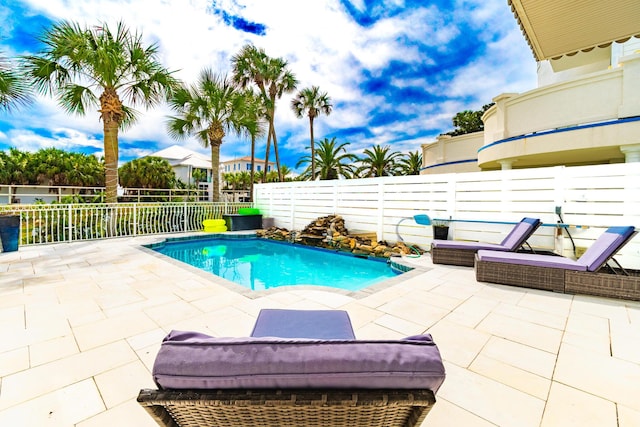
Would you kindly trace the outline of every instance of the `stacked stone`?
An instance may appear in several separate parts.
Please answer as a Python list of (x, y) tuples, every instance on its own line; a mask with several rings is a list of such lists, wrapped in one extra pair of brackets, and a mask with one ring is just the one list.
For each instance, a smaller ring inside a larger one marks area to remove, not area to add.
[(282, 241), (291, 241), (292, 239), (290, 231), (285, 228), (280, 228), (273, 226), (267, 229), (257, 230), (257, 236), (268, 239)]
[(340, 236), (348, 236), (348, 231), (344, 224), (344, 219), (338, 215), (328, 215), (330, 216), (320, 217), (306, 226), (296, 238), (297, 241), (307, 245), (326, 248), (333, 247), (333, 238)]
[(311, 246), (333, 249), (352, 253), (359, 256), (370, 256), (386, 258), (396, 255), (405, 255), (418, 252), (423, 253), (424, 251), (416, 246), (409, 247), (401, 241), (391, 245), (385, 241), (376, 241), (373, 233), (350, 235), (344, 224), (344, 219), (336, 214), (325, 217), (321, 217), (312, 222), (299, 233), (293, 233), (288, 230), (275, 227), (258, 231), (258, 236), (269, 239), (294, 242)]

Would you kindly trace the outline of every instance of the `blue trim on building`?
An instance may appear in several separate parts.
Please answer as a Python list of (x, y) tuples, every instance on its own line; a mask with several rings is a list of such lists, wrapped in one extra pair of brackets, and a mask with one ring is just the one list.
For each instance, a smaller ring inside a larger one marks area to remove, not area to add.
[(459, 164), (474, 162), (477, 162), (477, 157), (476, 159), (472, 159), (456, 161), (442, 163), (424, 167), (419, 170), (424, 170), (437, 167), (452, 165)]
[(616, 125), (636, 121), (640, 121), (640, 116), (633, 117), (614, 120), (604, 122), (600, 122), (583, 125), (572, 126), (568, 127), (549, 130), (542, 131), (508, 138), (496, 141), (488, 145), (482, 147), (478, 149), (478, 152), (497, 145), (521, 139), (530, 138), (552, 134), (572, 131), (605, 126)]

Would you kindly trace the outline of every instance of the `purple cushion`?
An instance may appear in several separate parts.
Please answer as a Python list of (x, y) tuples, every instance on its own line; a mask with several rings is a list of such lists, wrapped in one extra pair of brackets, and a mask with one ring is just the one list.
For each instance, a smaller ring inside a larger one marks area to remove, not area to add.
[(484, 262), (490, 262), (534, 266), (541, 267), (558, 268), (568, 270), (586, 271), (586, 266), (580, 264), (576, 261), (571, 259), (559, 256), (523, 253), (503, 252), (480, 250), (477, 254), (477, 260)]
[(354, 333), (348, 313), (343, 310), (301, 310), (279, 309), (261, 309), (250, 337), (308, 338), (319, 339), (355, 339)]
[(433, 240), (432, 247), (437, 248), (472, 250), (476, 251), (481, 250), (510, 251), (514, 251), (519, 248), (538, 227), (540, 223), (540, 219), (525, 217), (517, 224), (503, 240), (500, 244), (463, 241)]
[(588, 271), (596, 271), (612, 256), (619, 250), (621, 246), (636, 229), (632, 226), (626, 227), (612, 227), (606, 230), (587, 250), (579, 259), (578, 263), (585, 266)]
[(173, 331), (164, 339), (153, 366), (153, 377), (159, 388), (180, 389), (322, 388), (391, 389), (430, 389), (435, 393), (444, 381), (445, 371), (438, 348), (428, 334), (407, 338), (403, 340), (329, 340), (264, 338), (217, 338), (193, 332)]
[(530, 223), (526, 222), (521, 222), (516, 225), (500, 244), (501, 246), (505, 247), (506, 250), (511, 251), (516, 250), (526, 239), (531, 233), (533, 229), (533, 227)]

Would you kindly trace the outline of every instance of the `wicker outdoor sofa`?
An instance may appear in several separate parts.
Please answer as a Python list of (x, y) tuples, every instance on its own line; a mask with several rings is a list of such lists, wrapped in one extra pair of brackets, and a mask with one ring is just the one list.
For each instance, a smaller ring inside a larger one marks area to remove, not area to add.
[(431, 247), (431, 255), (433, 263), (473, 267), (475, 260), (475, 255), (478, 250), (489, 250), (510, 252), (515, 251), (522, 247), (528, 239), (538, 228), (542, 224), (539, 219), (525, 217), (518, 223), (513, 228), (503, 240), (500, 244), (495, 244), (479, 242), (441, 240), (433, 240)]
[[(347, 313), (339, 310), (262, 310), (251, 337), (239, 338), (216, 338), (193, 332), (172, 331), (164, 340), (154, 364), (153, 376), (159, 390), (144, 389), (139, 392), (138, 401), (160, 426), (174, 427), (219, 426), (279, 427), (284, 426), (328, 426), (397, 427), (420, 426), (435, 402), (435, 394), (445, 379), (444, 367), (437, 347), (429, 334), (398, 340), (355, 340)], [(335, 332), (337, 339), (326, 339), (327, 330)]]
[(640, 273), (636, 271), (627, 271), (619, 266), (615, 267), (608, 265), (618, 251), (638, 233), (632, 225), (622, 227), (611, 227), (604, 232), (579, 259), (575, 260), (559, 256), (521, 253), (510, 253), (482, 250), (476, 252), (475, 271), (477, 281), (495, 283), (574, 294), (583, 294), (625, 299), (640, 300)]

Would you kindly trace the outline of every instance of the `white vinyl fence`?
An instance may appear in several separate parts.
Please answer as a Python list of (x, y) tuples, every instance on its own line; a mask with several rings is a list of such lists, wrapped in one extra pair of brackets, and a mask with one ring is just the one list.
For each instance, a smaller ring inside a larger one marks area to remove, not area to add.
[[(393, 242), (401, 240), (428, 248), (433, 237), (432, 229), (416, 223), (412, 217), (417, 214), (428, 214), (431, 218), (450, 219), (450, 239), (499, 243), (516, 222), (526, 216), (540, 218), (544, 224), (528, 242), (535, 248), (554, 250), (567, 256), (580, 255), (608, 226), (633, 225), (640, 228), (640, 163), (619, 164), (573, 167), (558, 167), (450, 174), (325, 181), (257, 184), (254, 191), (254, 205), (260, 209), (265, 217), (272, 217), (276, 226), (293, 230), (301, 230), (316, 218), (333, 214), (341, 215), (345, 220), (345, 225), (351, 233), (375, 232), (379, 240)], [(640, 235), (622, 249), (617, 259), (625, 266), (640, 268)], [(560, 213), (565, 229), (555, 226), (561, 220), (556, 212)]]

